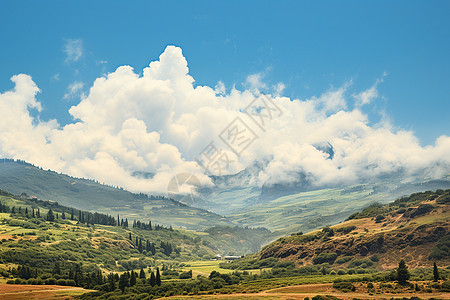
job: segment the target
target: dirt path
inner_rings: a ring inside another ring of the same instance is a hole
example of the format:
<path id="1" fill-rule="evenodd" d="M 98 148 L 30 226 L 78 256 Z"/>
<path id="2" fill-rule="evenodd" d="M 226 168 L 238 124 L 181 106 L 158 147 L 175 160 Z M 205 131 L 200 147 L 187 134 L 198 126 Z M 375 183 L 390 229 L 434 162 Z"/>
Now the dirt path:
<path id="1" fill-rule="evenodd" d="M 82 288 L 77 287 L 73 287 L 53 285 L 20 285 L 4 284 L 0 284 L 0 299 L 5 300 L 10 300 L 25 299 L 29 300 L 36 299 L 73 299 L 73 296 L 77 295 L 82 294 L 89 291 Z"/>

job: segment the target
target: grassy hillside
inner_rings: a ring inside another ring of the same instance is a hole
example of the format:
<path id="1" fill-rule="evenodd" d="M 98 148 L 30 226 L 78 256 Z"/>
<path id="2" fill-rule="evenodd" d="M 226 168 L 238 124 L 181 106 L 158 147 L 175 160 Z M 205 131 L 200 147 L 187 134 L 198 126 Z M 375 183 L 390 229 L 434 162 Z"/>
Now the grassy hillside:
<path id="1" fill-rule="evenodd" d="M 226 218 L 202 209 L 190 207 L 174 200 L 159 196 L 149 196 L 141 194 L 134 194 L 119 188 L 103 185 L 94 181 L 71 177 L 48 170 L 46 171 L 27 163 L 8 160 L 0 160 L 0 189 L 16 194 L 26 193 L 30 196 L 34 196 L 40 199 L 56 201 L 60 204 L 86 210 L 97 211 L 113 215 L 120 214 L 130 219 L 153 220 L 160 224 L 184 227 L 192 229 L 204 229 L 216 225 L 235 225 Z"/>
<path id="2" fill-rule="evenodd" d="M 432 247 L 431 255 L 439 262 L 441 278 L 448 278 L 450 271 L 441 267 L 448 262 L 448 246 L 445 239 L 448 228 L 448 203 L 450 195 L 449 191 L 428 192 L 399 200 L 388 206 L 372 206 L 353 216 L 347 223 L 305 235 L 297 235 L 281 239 L 264 248 L 259 255 L 245 257 L 233 263 L 208 260 L 220 249 L 225 249 L 233 244 L 243 248 L 253 246 L 245 237 L 253 234 L 261 237 L 272 234 L 265 229 L 254 229 L 218 226 L 204 232 L 168 228 L 152 225 L 153 230 L 137 224 L 131 228 L 117 225 L 113 217 L 75 210 L 51 202 L 13 195 L 0 190 L 0 277 L 0 282 L 24 284 L 22 289 L 2 289 L 6 291 L 26 291 L 30 297 L 39 291 L 40 286 L 45 285 L 42 295 L 56 294 L 51 290 L 55 284 L 69 286 L 79 286 L 96 291 L 82 295 L 81 299 L 151 299 L 179 295 L 177 299 L 226 297 L 229 293 L 237 293 L 229 299 L 240 299 L 250 293 L 258 293 L 255 299 L 278 299 L 286 292 L 277 290 L 284 287 L 290 298 L 312 296 L 317 292 L 321 294 L 325 285 L 327 292 L 344 297 L 348 291 L 356 291 L 358 297 L 364 299 L 369 295 L 391 293 L 406 295 L 418 295 L 443 299 L 450 288 L 450 282 L 431 283 L 432 270 L 408 260 L 408 264 L 416 269 L 410 271 L 414 284 L 402 287 L 393 282 L 392 272 L 381 272 L 377 269 L 389 268 L 382 255 L 374 254 L 374 248 L 367 247 L 367 253 L 361 253 L 361 244 L 367 245 L 364 239 L 381 232 L 385 235 L 386 247 L 394 245 L 388 235 L 399 229 L 421 226 L 413 239 L 419 245 Z M 306 246 L 311 256 L 298 259 L 297 254 L 290 250 L 289 245 Z M 341 239 L 350 235 L 354 238 L 357 252 Z M 331 241 L 336 250 L 336 257 L 325 249 Z M 336 241 L 339 236 L 346 247 L 344 251 Z M 92 224 L 96 221 L 110 222 L 114 225 Z M 306 290 L 295 286 L 312 285 Z M 86 290 L 73 290 L 75 296 Z M 363 229 L 352 224 L 363 222 Z M 397 221 L 397 228 L 389 225 Z M 0 297 L 4 296 L 0 285 Z M 152 247 L 147 248 L 147 240 Z M 69 295 L 62 292 L 61 297 Z"/>
<path id="3" fill-rule="evenodd" d="M 280 239 L 263 248 L 257 258 L 262 260 L 270 258 L 278 258 L 288 261 L 293 261 L 297 265 L 319 265 L 325 263 L 330 267 L 337 270 L 346 267 L 354 268 L 354 272 L 366 268 L 391 269 L 395 267 L 402 258 L 410 266 L 416 268 L 432 266 L 434 261 L 438 261 L 440 265 L 448 266 L 450 262 L 450 254 L 448 250 L 450 245 L 450 190 L 438 190 L 414 194 L 410 196 L 401 198 L 387 205 L 375 204 L 370 206 L 358 213 L 353 214 L 346 222 L 306 234 L 295 234 Z"/>
<path id="4" fill-rule="evenodd" d="M 121 271 L 154 265 L 159 260 L 187 261 L 210 257 L 216 254 L 216 250 L 208 246 L 196 235 L 189 231 L 172 229 L 153 225 L 153 230 L 95 224 L 79 223 L 77 210 L 72 221 L 66 208 L 47 202 L 35 201 L 12 196 L 1 191 L 0 201 L 3 212 L 7 208 L 8 212 L 0 213 L 0 258 L 4 268 L 14 265 L 26 264 L 30 267 L 45 268 L 53 266 L 55 262 L 60 261 L 65 264 L 82 263 L 88 268 L 94 268 L 99 267 L 103 270 L 114 271 Z M 46 221 L 50 208 L 55 217 L 54 221 Z M 154 252 L 145 248 L 147 240 L 154 246 Z M 170 244 L 171 251 L 165 250 L 161 243 Z M 139 249 L 139 243 L 142 243 L 142 249 Z M 61 218 L 64 211 L 66 218 Z"/>

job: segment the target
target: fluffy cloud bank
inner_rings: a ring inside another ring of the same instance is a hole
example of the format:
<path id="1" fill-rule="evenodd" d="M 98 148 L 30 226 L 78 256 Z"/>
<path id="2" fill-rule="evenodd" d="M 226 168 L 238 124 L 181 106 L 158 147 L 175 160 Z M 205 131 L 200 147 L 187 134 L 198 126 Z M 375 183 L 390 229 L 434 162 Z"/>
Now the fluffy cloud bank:
<path id="1" fill-rule="evenodd" d="M 215 88 L 195 85 L 180 47 L 168 46 L 158 59 L 144 69 L 141 77 L 129 66 L 122 66 L 106 76 L 97 79 L 80 102 L 69 110 L 75 121 L 61 128 L 55 119 L 44 123 L 37 116 L 42 107 L 35 97 L 39 90 L 29 75 L 20 74 L 12 77 L 15 88 L 0 95 L 0 156 L 22 159 L 38 165 L 75 176 L 91 178 L 134 191 L 150 193 L 165 193 L 170 180 L 174 175 L 185 172 L 195 174 L 204 185 L 212 184 L 197 160 L 204 162 L 206 152 L 217 147 L 225 167 L 219 171 L 223 174 L 235 173 L 256 161 L 265 161 L 265 166 L 251 182 L 256 185 L 295 182 L 303 174 L 316 185 L 353 183 L 401 171 L 406 175 L 423 174 L 432 177 L 438 177 L 448 173 L 450 169 L 450 137 L 444 136 L 437 139 L 434 146 L 422 147 L 411 131 L 394 131 L 386 126 L 370 126 L 366 115 L 361 111 L 361 106 L 375 100 L 378 95 L 375 85 L 353 97 L 357 102 L 354 109 L 350 109 L 346 97 L 347 85 L 311 99 L 301 100 L 269 95 L 266 102 L 280 110 L 264 120 L 263 126 L 254 121 L 263 120 L 258 116 L 252 120 L 244 111 L 251 102 L 259 114 L 265 115 L 272 112 L 259 105 L 256 89 L 262 84 L 260 78 L 249 78 L 249 82 L 258 82 L 248 90 L 241 91 L 234 89 L 227 93 L 224 84 L 219 82 Z M 246 127 L 253 135 L 250 143 L 234 134 Z M 316 145 L 330 143 L 334 152 L 332 157 Z M 137 171 L 155 174 L 145 177 L 132 176 Z M 274 90 L 276 96 L 285 86 L 278 85 Z M 238 142 L 239 151 L 229 145 Z M 212 168 L 211 173 L 219 173 L 218 169 Z M 238 130 L 235 125 L 241 122 Z"/>

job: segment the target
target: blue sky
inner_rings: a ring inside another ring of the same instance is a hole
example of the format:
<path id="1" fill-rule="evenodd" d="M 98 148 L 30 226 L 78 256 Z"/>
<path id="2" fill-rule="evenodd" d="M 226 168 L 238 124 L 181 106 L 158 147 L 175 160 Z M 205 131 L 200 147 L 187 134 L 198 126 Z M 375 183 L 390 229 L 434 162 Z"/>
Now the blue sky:
<path id="1" fill-rule="evenodd" d="M 120 1 L 0 1 L 0 112 L 0 156 L 25 160 L 48 169 L 124 187 L 135 192 L 164 193 L 172 177 L 183 172 L 195 174 L 204 185 L 212 184 L 196 160 L 209 143 L 216 143 L 231 160 L 223 174 L 233 174 L 257 162 L 265 163 L 251 181 L 253 185 L 297 182 L 299 173 L 306 173 L 317 186 L 354 184 L 364 180 L 375 180 L 387 174 L 440 178 L 450 173 L 450 123 L 448 119 L 450 108 L 450 1 Z M 282 117 L 270 123 L 238 157 L 218 137 L 234 118 L 247 118 L 241 109 L 256 100 L 259 90 L 270 95 L 284 113 Z M 316 145 L 333 145 L 335 155 L 330 160 Z M 151 179 L 133 177 L 134 171 L 147 171 L 157 174 Z"/>
<path id="2" fill-rule="evenodd" d="M 130 65 L 139 73 L 149 62 L 157 59 L 167 45 L 181 46 L 196 84 L 214 86 L 221 80 L 229 88 L 234 84 L 241 90 L 248 75 L 259 73 L 264 75 L 263 80 L 269 84 L 282 82 L 287 86 L 282 95 L 303 99 L 319 95 L 332 87 L 339 87 L 349 81 L 353 83 L 347 93 L 367 89 L 385 74 L 384 82 L 378 85 L 379 98 L 366 110 L 373 122 L 378 121 L 382 113 L 386 114 L 396 127 L 414 131 L 423 144 L 432 144 L 437 136 L 450 133 L 448 114 L 450 108 L 450 1 L 151 1 L 1 1 L 0 6 L 1 47 L 0 52 L 0 92 L 13 88 L 10 78 L 13 74 L 23 73 L 30 74 L 42 92 L 37 96 L 44 108 L 40 116 L 43 120 L 56 119 L 63 125 L 72 121 L 67 109 L 79 102 L 78 94 L 64 97 L 70 84 L 82 83 L 85 94 L 95 78 L 112 71 L 121 65 Z M 69 59 L 65 47 L 69 41 L 78 42 L 82 53 Z"/>

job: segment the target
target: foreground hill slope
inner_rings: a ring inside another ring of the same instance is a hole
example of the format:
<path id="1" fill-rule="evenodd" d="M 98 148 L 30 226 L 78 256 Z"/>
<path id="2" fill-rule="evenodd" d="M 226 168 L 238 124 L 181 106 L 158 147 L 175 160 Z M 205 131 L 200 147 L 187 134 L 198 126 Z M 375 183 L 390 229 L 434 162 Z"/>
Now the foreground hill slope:
<path id="1" fill-rule="evenodd" d="M 32 268 L 36 268 L 43 272 L 47 272 L 58 262 L 61 268 L 70 269 L 75 263 L 82 263 L 87 269 L 94 270 L 98 268 L 110 271 L 120 271 L 155 265 L 155 260 L 166 260 L 185 261 L 215 256 L 217 250 L 214 246 L 205 242 L 193 232 L 156 225 L 137 226 L 129 227 L 117 225 L 116 217 L 76 210 L 72 208 L 59 205 L 54 202 L 19 197 L 0 190 L 0 274 L 12 266 L 22 265 Z M 49 214 L 53 216 L 50 221 Z"/>
<path id="2" fill-rule="evenodd" d="M 309 265 L 326 263 L 339 267 L 346 267 L 349 261 L 356 258 L 364 259 L 368 257 L 377 262 L 378 269 L 392 269 L 397 265 L 399 260 L 404 259 L 412 268 L 433 266 L 433 261 L 439 261 L 440 265 L 449 265 L 450 261 L 450 190 L 438 190 L 434 192 L 428 191 L 401 198 L 389 204 L 384 205 L 374 204 L 361 211 L 350 216 L 348 220 L 340 224 L 309 233 L 304 235 L 300 233 L 287 237 L 283 237 L 263 248 L 259 255 L 259 259 L 276 258 L 293 261 L 298 265 Z"/>
<path id="3" fill-rule="evenodd" d="M 125 217 L 146 221 L 151 220 L 164 225 L 180 226 L 192 229 L 204 229 L 217 225 L 235 225 L 227 219 L 217 214 L 202 209 L 190 207 L 177 201 L 159 196 L 149 196 L 142 194 L 134 194 L 123 189 L 100 184 L 91 180 L 76 178 L 48 170 L 46 171 L 25 162 L 2 159 L 0 163 L 0 188 L 14 194 L 26 193 L 27 195 L 36 197 L 40 199 L 55 201 L 61 204 L 79 209 L 96 211 L 114 215 L 119 213 Z"/>

